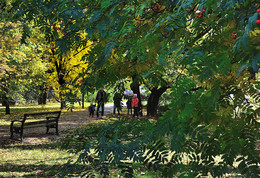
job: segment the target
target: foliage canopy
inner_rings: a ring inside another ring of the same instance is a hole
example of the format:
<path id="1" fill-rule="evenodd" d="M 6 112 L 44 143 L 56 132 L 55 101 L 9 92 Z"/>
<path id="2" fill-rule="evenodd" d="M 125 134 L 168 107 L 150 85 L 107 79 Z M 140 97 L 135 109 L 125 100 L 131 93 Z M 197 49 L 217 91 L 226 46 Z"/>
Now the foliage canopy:
<path id="1" fill-rule="evenodd" d="M 129 173 L 131 173 L 131 165 L 125 164 L 126 159 L 142 163 L 150 168 L 160 169 L 165 177 L 170 177 L 174 175 L 185 176 L 198 176 L 211 174 L 213 177 L 222 176 L 233 167 L 234 161 L 238 163 L 237 171 L 249 177 L 259 176 L 259 156 L 256 151 L 257 143 L 259 139 L 259 104 L 260 94 L 259 90 L 260 36 L 260 26 L 256 22 L 260 17 L 256 10 L 260 8 L 259 2 L 255 0 L 225 0 L 217 2 L 213 0 L 137 0 L 133 1 L 119 0 L 85 0 L 47 1 L 43 0 L 31 1 L 18 0 L 16 19 L 17 18 L 26 22 L 32 20 L 46 32 L 46 37 L 51 38 L 51 24 L 59 18 L 64 36 L 58 42 L 58 54 L 61 55 L 75 46 L 86 45 L 88 40 L 95 41 L 95 45 L 85 60 L 99 73 L 100 81 L 111 81 L 112 76 L 119 73 L 123 78 L 127 75 L 141 75 L 146 79 L 159 83 L 154 77 L 163 78 L 174 82 L 171 86 L 171 94 L 174 98 L 171 102 L 169 109 L 158 121 L 155 125 L 150 127 L 136 139 L 129 142 L 120 141 L 121 137 L 131 134 L 131 124 L 128 124 L 130 130 L 124 128 L 124 122 L 119 121 L 104 128 L 98 135 L 98 141 L 96 145 L 87 145 L 84 152 L 78 160 L 84 163 L 98 163 L 100 174 L 108 175 L 108 163 L 117 166 L 125 166 Z M 86 39 L 81 40 L 78 33 L 81 29 L 88 34 Z M 95 148 L 96 155 L 91 155 L 89 151 L 91 147 Z M 221 161 L 216 163 L 216 157 L 220 157 Z M 183 161 L 185 157 L 189 158 L 187 162 Z M 159 75 L 154 75 L 156 71 Z M 170 159 L 166 158 L 170 155 Z"/>

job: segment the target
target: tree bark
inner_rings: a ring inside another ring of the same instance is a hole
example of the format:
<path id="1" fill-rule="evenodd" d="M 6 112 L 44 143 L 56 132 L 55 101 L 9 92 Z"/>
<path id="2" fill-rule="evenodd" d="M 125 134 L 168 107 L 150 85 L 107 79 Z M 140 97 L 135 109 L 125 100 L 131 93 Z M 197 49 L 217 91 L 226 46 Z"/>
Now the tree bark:
<path id="1" fill-rule="evenodd" d="M 82 92 L 82 109 L 84 109 L 84 102 L 85 92 Z"/>
<path id="2" fill-rule="evenodd" d="M 66 108 L 66 104 L 64 100 L 62 98 L 61 103 L 60 109 L 65 109 Z"/>
<path id="3" fill-rule="evenodd" d="M 44 86 L 41 86 L 40 89 L 40 93 L 38 99 L 38 103 L 39 105 L 44 104 L 45 106 L 47 99 L 47 94 L 46 90 Z"/>
<path id="4" fill-rule="evenodd" d="M 6 114 L 10 114 L 10 104 L 8 102 L 6 105 Z"/>
<path id="5" fill-rule="evenodd" d="M 66 107 L 66 101 L 64 99 L 64 95 L 61 93 L 59 93 L 60 103 L 61 103 L 60 108 L 61 109 L 65 109 Z"/>
<path id="6" fill-rule="evenodd" d="M 158 89 L 157 88 L 153 88 L 151 91 L 151 93 L 148 99 L 147 108 L 147 115 L 149 116 L 153 116 L 157 115 L 157 111 L 159 102 L 159 100 L 162 94 L 166 91 L 168 87 L 162 87 Z"/>
<path id="7" fill-rule="evenodd" d="M 2 103 L 4 107 L 5 105 L 5 112 L 6 114 L 10 114 L 10 105 L 9 100 L 7 96 L 3 96 L 3 102 Z"/>

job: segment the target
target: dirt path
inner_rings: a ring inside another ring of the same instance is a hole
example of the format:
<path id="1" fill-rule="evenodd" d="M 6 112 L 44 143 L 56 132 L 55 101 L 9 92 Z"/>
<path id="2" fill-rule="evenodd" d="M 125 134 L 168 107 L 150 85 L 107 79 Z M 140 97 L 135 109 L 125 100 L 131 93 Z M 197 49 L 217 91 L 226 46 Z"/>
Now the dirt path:
<path id="1" fill-rule="evenodd" d="M 55 135 L 55 129 L 50 129 L 50 133 L 45 135 L 46 129 L 45 127 L 34 128 L 32 129 L 25 129 L 24 132 L 24 143 L 27 143 L 32 144 L 41 142 L 49 140 L 54 140 L 58 138 L 63 137 L 69 130 L 81 127 L 86 125 L 92 122 L 96 122 L 98 121 L 96 117 L 89 117 L 89 113 L 85 110 L 86 111 L 80 111 L 72 112 L 62 113 L 59 121 L 59 136 Z M 17 139 L 19 139 L 19 134 L 14 134 L 14 138 L 18 140 L 11 140 L 9 139 L 10 135 L 9 127 L 1 127 L 0 130 L 0 145 L 3 145 L 8 143 L 21 142 Z M 106 114 L 111 114 L 108 112 L 106 112 Z"/>

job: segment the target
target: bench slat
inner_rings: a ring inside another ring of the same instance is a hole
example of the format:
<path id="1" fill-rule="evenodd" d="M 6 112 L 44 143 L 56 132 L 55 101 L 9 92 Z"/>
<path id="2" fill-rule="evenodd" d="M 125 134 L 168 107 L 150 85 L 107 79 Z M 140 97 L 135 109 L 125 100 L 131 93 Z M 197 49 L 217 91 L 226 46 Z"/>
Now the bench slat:
<path id="1" fill-rule="evenodd" d="M 35 125 L 43 123 L 56 123 L 56 120 L 42 120 L 40 121 L 26 122 L 25 121 L 24 126 L 31 125 Z"/>

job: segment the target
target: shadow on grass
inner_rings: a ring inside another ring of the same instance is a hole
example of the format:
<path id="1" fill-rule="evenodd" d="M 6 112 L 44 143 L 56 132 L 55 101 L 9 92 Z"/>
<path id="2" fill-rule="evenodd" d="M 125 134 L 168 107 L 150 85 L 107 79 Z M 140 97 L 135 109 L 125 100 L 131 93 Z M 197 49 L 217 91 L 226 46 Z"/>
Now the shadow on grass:
<path id="1" fill-rule="evenodd" d="M 23 143 L 13 142 L 9 144 L 2 145 L 1 149 L 6 150 L 1 154 L 5 154 L 8 149 L 9 155 L 5 161 L 1 160 L 0 163 L 0 177 L 57 177 L 57 174 L 61 171 L 63 167 L 71 157 L 73 155 L 65 155 L 59 152 L 61 151 L 56 148 L 59 148 L 59 141 L 50 141 L 46 143 L 33 144 L 29 143 L 27 144 Z M 43 170 L 45 172 L 39 174 L 35 173 L 39 170 Z M 6 157 L 8 155 L 1 155 Z M 32 154 L 36 154 L 33 157 Z"/>
<path id="2" fill-rule="evenodd" d="M 43 177 L 56 177 L 64 167 L 64 165 L 62 164 L 24 164 L 22 165 L 10 163 L 3 163 L 1 164 L 0 165 L 0 177 Z M 37 173 L 39 170 L 44 172 L 41 173 Z M 65 158 L 63 159 L 67 159 L 69 158 Z"/>
<path id="3" fill-rule="evenodd" d="M 23 150 L 42 149 L 56 149 L 60 146 L 59 145 L 58 143 L 52 143 L 50 144 L 40 144 L 30 145 L 32 144 L 28 145 L 23 144 L 21 145 L 5 145 L 1 148 L 6 149 L 12 149 Z"/>

